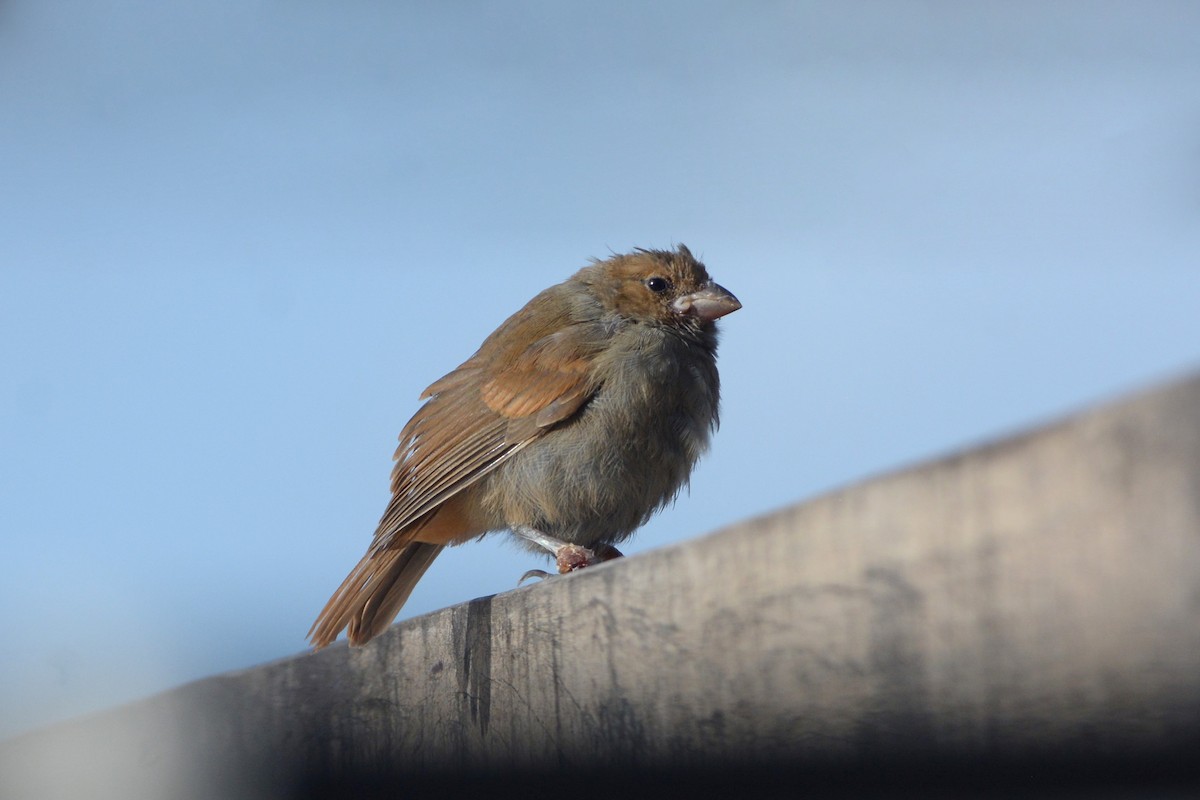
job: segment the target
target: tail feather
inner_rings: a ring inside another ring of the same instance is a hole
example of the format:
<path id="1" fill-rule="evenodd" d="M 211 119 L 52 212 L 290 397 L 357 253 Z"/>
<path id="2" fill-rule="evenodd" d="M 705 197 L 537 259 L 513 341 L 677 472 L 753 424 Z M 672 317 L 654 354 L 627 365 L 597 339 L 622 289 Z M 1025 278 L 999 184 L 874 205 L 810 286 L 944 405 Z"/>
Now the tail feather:
<path id="1" fill-rule="evenodd" d="M 368 552 L 337 589 L 318 616 L 307 636 L 315 649 L 320 649 L 333 642 L 344 629 L 349 628 L 348 637 L 352 645 L 364 644 L 387 628 L 411 594 L 416 584 L 445 545 L 413 541 L 404 546 L 375 553 Z"/>

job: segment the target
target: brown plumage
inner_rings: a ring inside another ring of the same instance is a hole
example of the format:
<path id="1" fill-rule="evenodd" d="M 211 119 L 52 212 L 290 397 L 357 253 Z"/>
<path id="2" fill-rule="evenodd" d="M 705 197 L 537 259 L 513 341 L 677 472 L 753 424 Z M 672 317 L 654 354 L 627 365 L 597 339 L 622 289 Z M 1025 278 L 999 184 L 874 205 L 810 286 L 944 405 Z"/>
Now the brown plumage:
<path id="1" fill-rule="evenodd" d="M 533 545 L 555 552 L 562 572 L 619 554 L 614 548 L 678 493 L 705 448 L 718 419 L 719 382 L 716 366 L 716 319 L 741 307 L 735 297 L 711 280 L 704 266 L 682 245 L 674 251 L 639 250 L 588 265 L 564 282 L 543 291 L 490 335 L 472 357 L 424 391 L 424 404 L 401 431 L 392 478 L 392 497 L 366 553 L 326 604 L 308 634 L 314 647 L 324 647 L 346 628 L 351 644 L 363 644 L 389 625 L 441 549 L 506 527 Z"/>

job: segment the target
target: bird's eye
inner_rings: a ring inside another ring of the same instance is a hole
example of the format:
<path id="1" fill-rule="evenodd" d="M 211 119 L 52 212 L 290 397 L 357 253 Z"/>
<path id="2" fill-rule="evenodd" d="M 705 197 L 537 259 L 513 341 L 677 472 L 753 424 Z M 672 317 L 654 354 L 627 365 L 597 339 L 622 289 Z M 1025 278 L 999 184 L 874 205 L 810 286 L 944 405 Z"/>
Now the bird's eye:
<path id="1" fill-rule="evenodd" d="M 658 293 L 662 293 L 668 290 L 671 286 L 670 281 L 662 277 L 653 277 L 646 280 L 645 285 L 653 292 Z"/>

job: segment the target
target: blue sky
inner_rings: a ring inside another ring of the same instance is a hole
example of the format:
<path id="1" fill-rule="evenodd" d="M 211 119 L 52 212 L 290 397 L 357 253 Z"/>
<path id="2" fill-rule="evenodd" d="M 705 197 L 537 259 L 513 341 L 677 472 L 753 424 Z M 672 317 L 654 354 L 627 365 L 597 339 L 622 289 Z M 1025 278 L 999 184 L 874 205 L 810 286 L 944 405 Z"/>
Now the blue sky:
<path id="1" fill-rule="evenodd" d="M 425 386 L 468 356 L 489 331 L 538 291 L 609 251 L 686 242 L 745 306 L 722 325 L 723 425 L 688 494 L 644 528 L 627 553 L 675 543 L 845 484 L 1021 429 L 1200 365 L 1200 12 L 1194 3 L 303 3 L 268 1 L 49 3 L 15 0 L 0 9 L 0 630 L 0 736 L 215 673 L 301 652 L 309 622 L 365 548 L 385 503 L 393 442 Z M 537 560 L 497 538 L 444 553 L 413 595 L 404 617 L 507 589 Z"/>

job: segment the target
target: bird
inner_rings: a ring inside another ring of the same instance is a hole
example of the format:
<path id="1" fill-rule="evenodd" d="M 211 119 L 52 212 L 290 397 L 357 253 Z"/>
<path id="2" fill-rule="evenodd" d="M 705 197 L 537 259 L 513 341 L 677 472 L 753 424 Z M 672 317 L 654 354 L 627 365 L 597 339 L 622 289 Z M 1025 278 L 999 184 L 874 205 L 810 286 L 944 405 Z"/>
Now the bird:
<path id="1" fill-rule="evenodd" d="M 561 574 L 621 556 L 616 547 L 679 494 L 718 426 L 720 385 L 716 362 L 718 319 L 741 308 L 738 298 L 711 279 L 704 264 L 681 244 L 666 250 L 641 248 L 590 262 L 566 280 L 542 291 L 489 335 L 471 357 L 423 391 L 422 404 L 400 432 L 391 479 L 391 497 L 367 551 L 326 603 L 309 631 L 308 639 L 316 651 L 334 642 L 345 629 L 351 646 L 363 645 L 389 626 L 442 549 L 505 530 L 530 549 L 552 555 Z"/>

